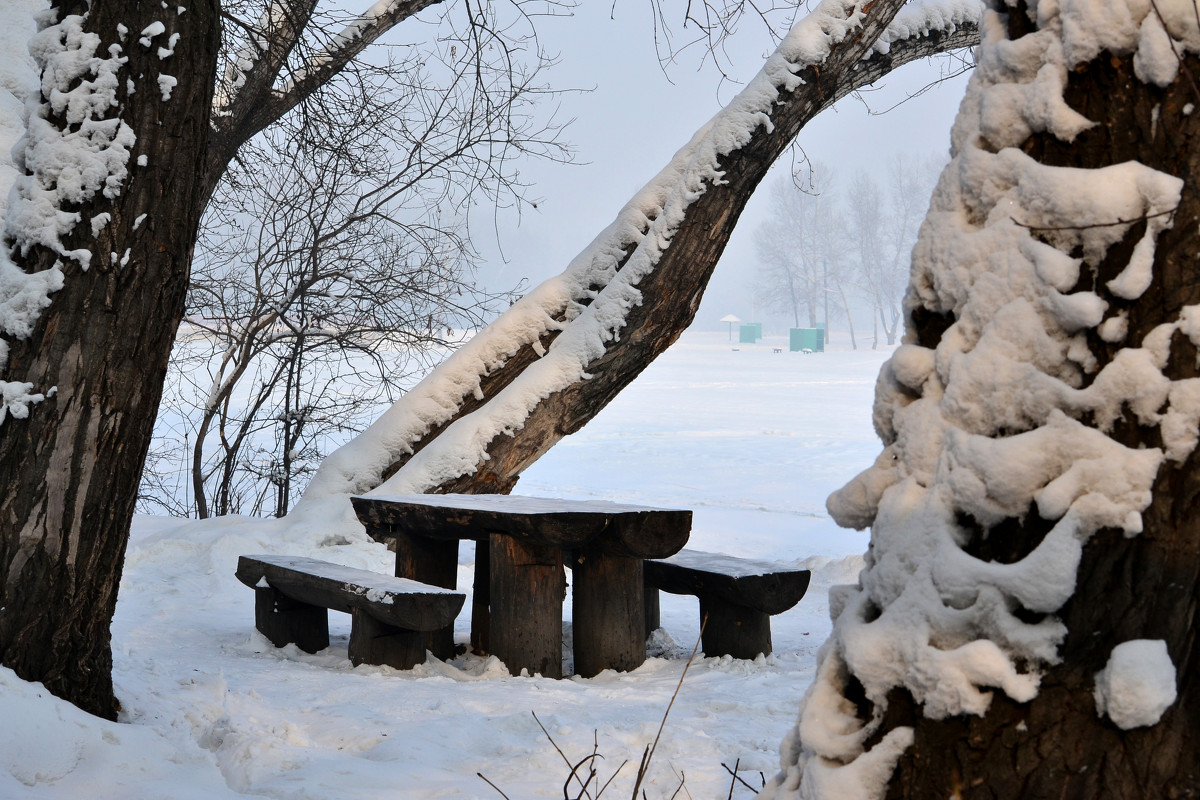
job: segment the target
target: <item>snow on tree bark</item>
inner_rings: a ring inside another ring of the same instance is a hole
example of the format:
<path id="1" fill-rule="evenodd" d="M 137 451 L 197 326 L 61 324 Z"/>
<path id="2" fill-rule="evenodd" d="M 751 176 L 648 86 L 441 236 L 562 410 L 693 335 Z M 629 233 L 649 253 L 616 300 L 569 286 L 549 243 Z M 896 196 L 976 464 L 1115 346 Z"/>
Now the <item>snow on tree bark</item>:
<path id="1" fill-rule="evenodd" d="M 1200 793 L 1200 744 L 1194 734 L 1200 697 L 1189 678 L 1199 657 L 1192 625 L 1200 592 L 1197 429 L 1200 422 L 1200 338 L 1198 148 L 1200 18 L 1192 3 L 996 3 L 986 17 L 974 75 L 954 127 L 952 161 L 944 172 L 913 255 L 906 340 L 880 372 L 874 422 L 886 447 L 875 465 L 830 498 L 829 510 L 842 525 L 873 528 L 867 565 L 856 584 L 830 592 L 834 628 L 794 729 L 782 746 L 781 769 L 763 798 L 1175 798 Z M 1155 655 L 1143 675 L 1129 668 L 1124 646 L 1145 640 L 1136 650 Z"/>
<path id="2" fill-rule="evenodd" d="M 758 76 L 649 183 L 562 275 L 541 285 L 448 359 L 361 436 L 326 458 L 299 507 L 342 494 L 369 492 L 385 478 L 387 492 L 508 492 L 524 469 L 562 437 L 580 428 L 675 340 L 692 319 L 710 275 L 746 201 L 771 164 L 812 117 L 847 94 L 915 58 L 970 45 L 976 40 L 979 5 L 959 0 L 918 4 L 897 15 L 903 3 L 895 0 L 867 3 L 827 0 L 795 27 Z"/>
<path id="3" fill-rule="evenodd" d="M 39 217 L 59 225 L 54 237 L 20 239 L 10 258 L 31 280 L 60 271 L 60 287 L 26 329 L 5 328 L 6 361 L 0 380 L 34 387 L 46 396 L 23 417 L 0 424 L 0 561 L 0 663 L 92 713 L 115 718 L 109 629 L 138 485 L 176 327 L 181 316 L 189 262 L 201 205 L 202 172 L 219 30 L 217 3 L 206 0 L 177 5 L 66 0 L 55 5 L 37 42 L 42 62 L 42 101 L 22 152 L 29 197 L 52 203 L 51 213 Z M 163 75 L 176 79 L 169 101 L 158 88 Z M 29 220 L 14 222 L 10 212 L 9 230 L 29 230 Z M 93 88 L 71 92 L 91 81 Z"/>

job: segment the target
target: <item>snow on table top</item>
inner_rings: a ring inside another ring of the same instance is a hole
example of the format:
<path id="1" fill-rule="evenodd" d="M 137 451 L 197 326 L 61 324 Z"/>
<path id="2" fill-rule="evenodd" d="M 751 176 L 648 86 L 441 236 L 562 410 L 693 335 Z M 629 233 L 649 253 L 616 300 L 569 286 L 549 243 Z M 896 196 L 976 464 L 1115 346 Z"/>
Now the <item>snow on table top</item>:
<path id="1" fill-rule="evenodd" d="M 663 563 L 688 569 L 724 575 L 734 578 L 752 577 L 797 570 L 785 564 L 758 560 L 744 559 L 724 554 L 685 549 L 670 557 L 656 560 Z"/>
<path id="2" fill-rule="evenodd" d="M 579 514 L 612 515 L 658 512 L 676 512 L 684 509 L 661 508 L 619 503 L 600 500 L 573 500 L 512 495 L 424 494 L 371 494 L 363 497 L 368 500 L 401 503 L 503 514 L 538 515 L 573 513 Z"/>

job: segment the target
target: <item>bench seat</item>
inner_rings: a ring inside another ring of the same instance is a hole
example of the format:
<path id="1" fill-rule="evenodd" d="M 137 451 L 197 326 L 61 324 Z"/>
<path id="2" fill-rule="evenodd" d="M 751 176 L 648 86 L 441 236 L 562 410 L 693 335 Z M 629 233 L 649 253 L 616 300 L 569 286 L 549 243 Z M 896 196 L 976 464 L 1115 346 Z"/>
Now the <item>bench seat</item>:
<path id="1" fill-rule="evenodd" d="M 466 601 L 463 594 L 413 581 L 299 556 L 252 555 L 239 557 L 236 578 L 256 591 L 256 628 L 277 646 L 293 643 L 307 652 L 316 652 L 329 646 L 327 608 L 353 615 L 348 655 L 353 664 L 384 664 L 405 670 L 425 661 L 425 633 L 450 626 Z"/>
<path id="2" fill-rule="evenodd" d="M 668 558 L 644 561 L 646 628 L 648 634 L 660 626 L 658 590 L 674 594 L 697 596 L 699 600 L 701 621 L 704 626 L 701 645 L 706 656 L 727 655 L 751 660 L 761 653 L 765 655 L 772 653 L 770 617 L 794 607 L 805 594 L 811 577 L 810 571 L 777 563 L 745 559 L 721 554 L 685 549 Z"/>

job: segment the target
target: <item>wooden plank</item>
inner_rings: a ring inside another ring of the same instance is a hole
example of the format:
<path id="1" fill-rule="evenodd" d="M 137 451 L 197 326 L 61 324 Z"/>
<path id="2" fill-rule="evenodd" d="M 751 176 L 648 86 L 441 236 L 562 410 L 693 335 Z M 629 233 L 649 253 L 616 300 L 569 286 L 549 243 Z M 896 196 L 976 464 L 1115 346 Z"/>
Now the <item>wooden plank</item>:
<path id="1" fill-rule="evenodd" d="M 728 602 L 718 596 L 702 595 L 699 599 L 702 624 L 701 645 L 706 656 L 729 656 L 741 659 L 755 659 L 759 654 L 770 655 L 772 651 L 772 641 L 769 615 L 759 610 Z"/>
<path id="2" fill-rule="evenodd" d="M 315 653 L 329 647 L 328 613 L 326 608 L 296 601 L 282 594 L 269 586 L 255 586 L 255 624 L 257 629 L 278 648 L 294 642 L 304 652 Z"/>
<path id="3" fill-rule="evenodd" d="M 659 589 L 644 584 L 644 618 L 645 630 L 648 637 L 661 626 L 660 596 Z"/>
<path id="4" fill-rule="evenodd" d="M 608 531 L 616 546 L 627 549 L 626 555 L 643 556 L 674 552 L 685 542 L 691 526 L 691 511 L 655 508 L 599 501 L 578 501 L 505 495 L 460 495 L 427 494 L 423 495 L 375 495 L 351 498 L 363 525 L 380 530 L 401 529 L 421 536 L 449 539 L 476 539 L 487 533 L 502 533 L 524 539 L 529 543 L 575 549 Z"/>
<path id="5" fill-rule="evenodd" d="M 486 655 L 491 653 L 490 634 L 490 595 L 490 539 L 480 539 L 475 542 L 476 551 L 475 559 L 471 617 L 471 651 L 478 655 Z"/>
<path id="6" fill-rule="evenodd" d="M 595 547 L 590 547 L 573 556 L 573 576 L 572 607 L 575 672 L 584 677 L 592 677 L 605 669 L 628 671 L 636 668 L 645 662 L 646 648 L 645 610 L 643 606 L 642 559 L 610 555 Z"/>
<path id="7" fill-rule="evenodd" d="M 287 597 L 300 602 L 349 613 L 355 608 L 366 611 L 381 621 L 397 627 L 420 631 L 436 630 L 451 624 L 465 602 L 465 596 L 448 590 L 408 580 L 296 556 L 257 555 L 240 557 L 236 575 L 245 584 L 254 588 L 269 586 Z"/>
<path id="8" fill-rule="evenodd" d="M 552 678 L 562 678 L 562 604 L 565 597 L 565 582 L 561 548 L 529 544 L 510 536 L 492 533 L 490 540 L 491 629 L 490 634 L 492 651 L 515 676 L 525 669 L 530 673 Z"/>
<path id="9" fill-rule="evenodd" d="M 773 615 L 791 608 L 803 597 L 808 587 L 811 575 L 810 571 L 767 562 L 755 561 L 697 551 L 683 550 L 670 558 L 645 561 L 645 577 L 647 585 L 670 593 L 713 597 Z"/>
<path id="10" fill-rule="evenodd" d="M 399 669 L 409 669 L 426 661 L 426 639 L 429 634 L 391 626 L 381 622 L 365 611 L 355 608 L 352 613 L 352 627 L 348 649 L 348 655 L 353 665 L 368 664 L 383 664 Z"/>
<path id="11" fill-rule="evenodd" d="M 395 528 L 392 537 L 396 552 L 395 576 L 451 590 L 456 589 L 459 545 L 458 540 L 437 540 L 411 534 Z M 442 661 L 451 659 L 455 654 L 453 620 L 448 625 L 425 634 L 425 647 Z"/>

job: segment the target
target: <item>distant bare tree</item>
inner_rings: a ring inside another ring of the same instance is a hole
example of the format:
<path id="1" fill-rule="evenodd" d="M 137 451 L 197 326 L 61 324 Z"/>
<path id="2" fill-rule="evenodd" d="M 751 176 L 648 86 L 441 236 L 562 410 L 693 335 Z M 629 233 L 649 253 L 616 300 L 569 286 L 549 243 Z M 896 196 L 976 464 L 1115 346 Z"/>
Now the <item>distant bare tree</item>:
<path id="1" fill-rule="evenodd" d="M 789 314 L 794 327 L 801 327 L 801 315 L 805 316 L 808 327 L 816 327 L 825 300 L 823 275 L 826 263 L 826 252 L 819 230 L 831 220 L 830 200 L 820 191 L 830 185 L 828 179 L 822 181 L 819 190 L 815 180 L 811 192 L 801 191 L 790 179 L 782 178 L 770 186 L 771 209 L 768 218 L 755 232 L 755 250 L 758 257 L 756 300 L 761 307 Z"/>
<path id="2" fill-rule="evenodd" d="M 878 347 L 881 326 L 888 345 L 895 344 L 903 319 L 902 302 L 908 281 L 910 254 L 937 175 L 938 162 L 932 157 L 898 153 L 888 165 L 884 182 L 866 171 L 859 171 L 851 182 L 847 193 L 845 217 L 853 244 L 851 255 L 855 262 L 854 273 L 859 295 L 871 305 L 874 334 L 872 348 Z"/>
<path id="3" fill-rule="evenodd" d="M 771 205 L 767 220 L 755 232 L 755 247 L 758 258 L 755 297 L 761 307 L 790 315 L 794 327 L 801 327 L 802 314 L 808 327 L 816 327 L 821 320 L 825 323 L 828 336 L 832 316 L 845 317 L 853 348 L 856 344 L 845 286 L 849 277 L 843 273 L 845 262 L 837 234 L 835 182 L 830 171 L 822 164 L 810 164 L 803 186 L 793 177 L 782 177 L 771 186 Z"/>

